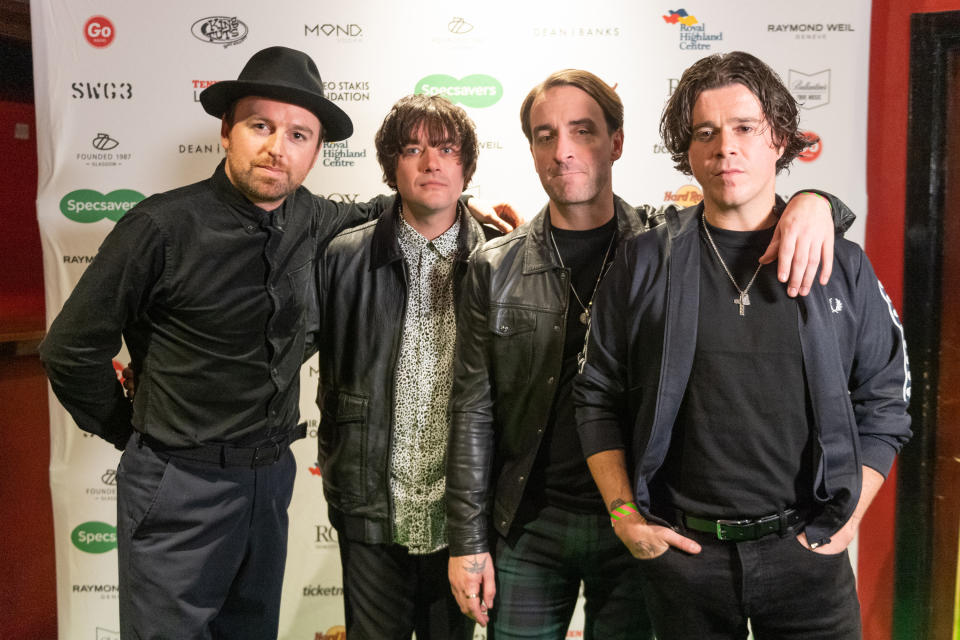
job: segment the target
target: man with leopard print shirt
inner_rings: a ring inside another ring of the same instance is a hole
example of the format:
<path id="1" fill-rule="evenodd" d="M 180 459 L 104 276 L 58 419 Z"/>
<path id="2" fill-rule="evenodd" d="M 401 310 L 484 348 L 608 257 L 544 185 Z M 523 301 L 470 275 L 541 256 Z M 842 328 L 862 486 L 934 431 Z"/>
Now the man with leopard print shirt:
<path id="1" fill-rule="evenodd" d="M 420 640 L 472 638 L 473 622 L 462 615 L 447 585 L 448 558 L 444 506 L 446 445 L 449 422 L 447 407 L 451 386 L 456 323 L 455 307 L 469 256 L 486 238 L 486 230 L 465 213 L 458 199 L 477 167 L 477 141 L 473 123 L 463 110 L 442 97 L 417 95 L 401 99 L 386 117 L 375 139 L 385 182 L 398 193 L 381 218 L 345 232 L 331 242 L 321 262 L 318 273 L 320 378 L 318 400 L 322 414 L 319 438 L 319 453 L 330 520 L 339 533 L 347 633 L 351 639 L 408 637 L 412 630 Z"/>

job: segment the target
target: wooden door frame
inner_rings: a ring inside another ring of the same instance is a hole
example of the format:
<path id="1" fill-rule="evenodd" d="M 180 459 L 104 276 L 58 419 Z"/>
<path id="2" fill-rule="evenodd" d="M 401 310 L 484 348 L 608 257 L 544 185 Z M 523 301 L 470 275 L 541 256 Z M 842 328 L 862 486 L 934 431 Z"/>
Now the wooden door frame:
<path id="1" fill-rule="evenodd" d="M 934 637 L 933 616 L 934 593 L 931 580 L 935 558 L 934 531 L 940 355 L 941 304 L 943 267 L 943 219 L 945 208 L 947 91 L 947 70 L 950 53 L 960 51 L 960 11 L 912 14 L 907 153 L 907 185 L 905 219 L 903 313 L 913 383 L 910 411 L 913 421 L 914 438 L 904 449 L 899 460 L 897 501 L 894 615 L 893 638 L 900 640 Z"/>

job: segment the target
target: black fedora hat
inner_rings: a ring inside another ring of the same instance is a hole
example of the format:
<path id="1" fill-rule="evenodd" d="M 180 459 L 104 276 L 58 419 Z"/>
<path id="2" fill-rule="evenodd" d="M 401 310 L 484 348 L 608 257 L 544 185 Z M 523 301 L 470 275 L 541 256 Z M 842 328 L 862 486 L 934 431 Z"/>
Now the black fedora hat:
<path id="1" fill-rule="evenodd" d="M 248 96 L 259 96 L 293 104 L 307 109 L 317 116 L 324 128 L 324 139 L 328 141 L 341 141 L 353 134 L 353 125 L 348 115 L 323 95 L 323 84 L 316 65 L 308 55 L 300 51 L 275 45 L 253 54 L 235 81 L 220 81 L 201 91 L 200 101 L 207 114 L 220 118 L 235 100 Z"/>

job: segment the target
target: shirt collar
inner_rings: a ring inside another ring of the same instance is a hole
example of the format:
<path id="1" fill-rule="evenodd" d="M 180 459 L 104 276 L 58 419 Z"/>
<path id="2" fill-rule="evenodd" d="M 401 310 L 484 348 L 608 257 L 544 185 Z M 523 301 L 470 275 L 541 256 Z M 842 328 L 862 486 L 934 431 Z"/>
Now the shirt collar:
<path id="1" fill-rule="evenodd" d="M 282 227 L 288 210 L 297 194 L 293 193 L 286 198 L 280 207 L 272 211 L 267 211 L 254 204 L 241 192 L 231 182 L 225 171 L 225 159 L 220 162 L 212 177 L 211 182 L 214 190 L 222 201 L 248 233 L 256 232 L 262 226 L 270 225 L 271 220 Z"/>
<path id="2" fill-rule="evenodd" d="M 402 204 L 398 215 L 397 234 L 398 241 L 403 248 L 420 250 L 431 244 L 442 257 L 448 260 L 454 259 L 457 252 L 462 213 L 458 202 L 457 215 L 453 225 L 446 231 L 432 241 L 424 237 L 405 220 L 402 215 Z"/>

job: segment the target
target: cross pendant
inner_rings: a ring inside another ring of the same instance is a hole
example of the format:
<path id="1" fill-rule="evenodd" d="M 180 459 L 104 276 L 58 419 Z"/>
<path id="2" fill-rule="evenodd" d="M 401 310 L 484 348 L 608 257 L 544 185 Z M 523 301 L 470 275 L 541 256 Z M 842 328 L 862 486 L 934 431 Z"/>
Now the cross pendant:
<path id="1" fill-rule="evenodd" d="M 745 292 L 741 292 L 738 298 L 733 299 L 732 302 L 739 305 L 739 316 L 745 316 L 745 311 L 744 307 L 750 305 L 750 300 L 749 295 Z"/>

